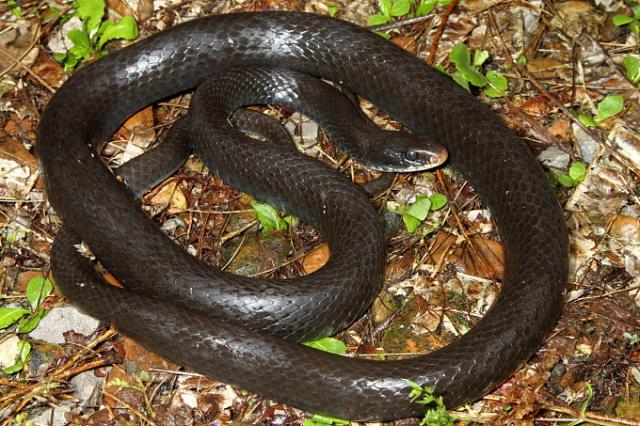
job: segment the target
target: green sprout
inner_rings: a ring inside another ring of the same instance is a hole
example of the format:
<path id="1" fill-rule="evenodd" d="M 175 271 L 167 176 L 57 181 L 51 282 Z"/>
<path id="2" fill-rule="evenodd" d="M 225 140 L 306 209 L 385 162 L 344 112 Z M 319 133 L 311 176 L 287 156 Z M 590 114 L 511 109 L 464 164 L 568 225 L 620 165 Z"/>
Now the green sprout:
<path id="1" fill-rule="evenodd" d="M 587 127 L 595 127 L 597 126 L 606 120 L 620 113 L 624 108 L 624 100 L 621 96 L 618 95 L 614 96 L 607 96 L 598 103 L 597 108 L 597 112 L 595 116 L 591 117 L 585 114 L 578 114 L 578 120 Z"/>
<path id="2" fill-rule="evenodd" d="M 46 315 L 46 311 L 42 306 L 42 302 L 51 294 L 53 287 L 51 281 L 41 276 L 32 278 L 27 285 L 26 294 L 26 298 L 30 305 L 30 309 L 21 308 L 5 307 L 0 308 L 0 330 L 7 328 L 17 323 L 16 333 L 21 334 L 25 334 L 30 332 L 35 329 L 41 320 Z M 7 375 L 16 373 L 22 370 L 26 363 L 31 350 L 31 344 L 25 340 L 20 340 L 17 342 L 19 354 L 14 365 L 4 368 L 3 371 Z"/>
<path id="3" fill-rule="evenodd" d="M 640 38 L 640 5 L 635 5 L 632 9 L 632 16 L 620 14 L 613 16 L 612 20 L 613 24 L 619 27 L 624 27 L 629 29 L 636 37 Z"/>
<path id="4" fill-rule="evenodd" d="M 67 36 L 73 45 L 66 53 L 53 54 L 56 60 L 64 64 L 64 71 L 68 72 L 87 59 L 104 56 L 108 53 L 104 48 L 106 43 L 112 40 L 120 39 L 131 40 L 136 38 L 139 33 L 137 24 L 134 18 L 130 16 L 124 16 L 119 21 L 103 20 L 105 9 L 104 0 L 74 0 L 75 13 L 82 21 L 82 29 L 70 30 Z"/>

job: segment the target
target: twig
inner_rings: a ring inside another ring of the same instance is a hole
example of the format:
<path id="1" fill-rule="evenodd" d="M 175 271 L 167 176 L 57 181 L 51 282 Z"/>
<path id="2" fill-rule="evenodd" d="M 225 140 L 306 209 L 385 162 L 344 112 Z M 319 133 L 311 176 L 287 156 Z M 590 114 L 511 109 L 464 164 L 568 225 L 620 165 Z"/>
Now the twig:
<path id="1" fill-rule="evenodd" d="M 368 27 L 369 30 L 374 31 L 385 31 L 423 22 L 433 18 L 431 14 L 423 16 L 407 19 L 401 20 L 390 23 L 382 24 Z"/>
<path id="2" fill-rule="evenodd" d="M 103 390 L 102 394 L 110 398 L 111 398 L 122 405 L 133 413 L 137 416 L 142 420 L 150 424 L 155 426 L 157 424 L 147 416 L 143 414 L 138 410 L 130 404 L 124 401 L 120 398 L 111 393 Z"/>
<path id="3" fill-rule="evenodd" d="M 435 61 L 435 58 L 439 43 L 442 36 L 448 23 L 449 17 L 458 3 L 458 0 L 452 0 L 448 7 L 445 10 L 442 16 L 440 24 L 437 31 L 434 36 L 430 49 L 429 56 L 426 62 L 430 65 L 433 65 Z"/>

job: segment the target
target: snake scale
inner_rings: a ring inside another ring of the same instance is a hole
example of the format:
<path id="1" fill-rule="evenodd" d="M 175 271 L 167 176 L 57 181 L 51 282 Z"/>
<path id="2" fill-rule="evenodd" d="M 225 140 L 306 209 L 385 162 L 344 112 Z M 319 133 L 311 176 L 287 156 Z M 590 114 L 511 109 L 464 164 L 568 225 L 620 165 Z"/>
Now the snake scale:
<path id="1" fill-rule="evenodd" d="M 425 407 L 408 402 L 408 380 L 434 387 L 450 407 L 476 400 L 510 377 L 539 347 L 556 322 L 562 307 L 567 261 L 567 233 L 561 210 L 543 172 L 524 144 L 490 110 L 449 79 L 395 45 L 356 25 L 319 15 L 290 12 L 267 12 L 209 16 L 179 25 L 113 53 L 78 71 L 57 91 L 44 112 L 38 132 L 37 151 L 49 200 L 70 231 L 57 236 L 51 263 L 57 283 L 70 300 L 98 318 L 114 323 L 119 329 L 160 354 L 204 374 L 306 410 L 354 420 L 386 420 L 421 414 Z M 380 362 L 339 357 L 302 346 L 295 342 L 335 332 L 347 326 L 366 310 L 383 282 L 384 250 L 374 211 L 364 193 L 310 159 L 273 157 L 266 144 L 245 147 L 243 160 L 219 147 L 217 173 L 243 190 L 258 195 L 265 192 L 281 206 L 319 228 L 331 247 L 332 257 L 324 268 L 289 285 L 264 280 L 260 282 L 211 270 L 192 258 L 154 227 L 125 188 L 98 159 L 94 147 L 109 137 L 126 117 L 145 106 L 197 86 L 212 75 L 233 68 L 250 66 L 285 67 L 342 84 L 390 114 L 415 134 L 429 136 L 447 147 L 452 166 L 461 171 L 491 210 L 506 252 L 506 275 L 498 299 L 473 329 L 446 347 L 423 356 L 405 360 Z M 81 257 L 60 255 L 77 237 L 86 242 L 99 260 L 120 280 L 127 290 L 103 285 L 95 269 Z M 332 182 L 319 195 L 304 191 L 300 181 Z M 288 195 L 267 186 L 280 177 L 286 181 Z"/>

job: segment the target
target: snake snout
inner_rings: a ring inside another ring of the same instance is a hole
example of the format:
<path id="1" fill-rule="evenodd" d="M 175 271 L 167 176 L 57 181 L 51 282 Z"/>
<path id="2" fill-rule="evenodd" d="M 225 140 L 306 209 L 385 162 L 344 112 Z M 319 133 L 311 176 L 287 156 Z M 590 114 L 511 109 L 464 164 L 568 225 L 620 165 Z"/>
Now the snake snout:
<path id="1" fill-rule="evenodd" d="M 387 172 L 411 172 L 427 170 L 440 166 L 448 159 L 448 153 L 445 147 L 427 138 L 414 136 L 410 134 L 398 132 L 388 132 L 384 150 L 380 153 L 378 161 L 376 165 L 376 169 Z"/>
<path id="2" fill-rule="evenodd" d="M 429 169 L 437 167 L 443 164 L 448 158 L 448 151 L 442 146 L 437 146 L 433 145 L 428 147 L 413 148 L 406 151 L 404 155 L 404 159 L 408 169 L 415 167 L 415 169 L 409 171 L 415 171 Z"/>

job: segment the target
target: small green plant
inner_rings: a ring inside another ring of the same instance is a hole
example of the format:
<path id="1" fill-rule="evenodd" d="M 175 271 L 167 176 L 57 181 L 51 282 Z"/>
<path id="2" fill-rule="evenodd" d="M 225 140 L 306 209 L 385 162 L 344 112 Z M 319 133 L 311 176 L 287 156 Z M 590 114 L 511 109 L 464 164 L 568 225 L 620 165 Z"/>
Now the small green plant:
<path id="1" fill-rule="evenodd" d="M 73 45 L 66 53 L 55 54 L 53 58 L 64 64 L 65 73 L 70 71 L 85 60 L 106 55 L 105 44 L 112 40 L 120 39 L 131 40 L 136 38 L 139 33 L 137 24 L 134 18 L 130 16 L 124 16 L 119 21 L 103 20 L 105 9 L 104 0 L 74 0 L 75 13 L 82 21 L 82 29 L 70 30 L 67 36 Z"/>
<path id="2" fill-rule="evenodd" d="M 627 78 L 634 84 L 640 83 L 640 60 L 633 56 L 626 56 L 623 61 L 623 64 L 625 68 Z"/>
<path id="3" fill-rule="evenodd" d="M 449 54 L 451 62 L 456 66 L 456 71 L 452 73 L 447 72 L 442 66 L 436 66 L 436 69 L 453 78 L 457 83 L 468 91 L 470 91 L 470 85 L 483 89 L 484 94 L 491 97 L 496 98 L 502 97 L 508 89 L 508 80 L 499 72 L 495 70 L 489 70 L 484 76 L 480 69 L 489 57 L 489 53 L 484 50 L 475 50 L 472 62 L 469 48 L 462 43 L 457 43 Z"/>
<path id="4" fill-rule="evenodd" d="M 30 309 L 20 308 L 0 308 L 0 330 L 7 328 L 17 323 L 16 333 L 21 334 L 25 334 L 30 332 L 35 329 L 41 320 L 47 314 L 42 306 L 42 302 L 50 295 L 53 289 L 52 282 L 41 276 L 31 279 L 27 285 L 26 294 L 27 299 L 30 305 Z M 25 340 L 18 340 L 18 348 L 19 354 L 14 365 L 4 368 L 3 371 L 6 374 L 13 374 L 22 370 L 27 360 L 31 350 L 31 344 Z"/>
<path id="5" fill-rule="evenodd" d="M 337 425 L 349 425 L 351 421 L 331 417 L 322 415 L 315 414 L 310 418 L 303 421 L 303 426 L 316 426 Z"/>
<path id="6" fill-rule="evenodd" d="M 338 339 L 330 337 L 326 337 L 320 339 L 303 343 L 305 345 L 311 347 L 315 349 L 334 354 L 338 355 L 342 355 L 346 354 L 347 348 L 344 342 Z"/>
<path id="7" fill-rule="evenodd" d="M 447 200 L 444 195 L 437 193 L 429 196 L 423 195 L 417 196 L 415 202 L 409 205 L 401 205 L 396 208 L 396 212 L 402 215 L 403 221 L 406 227 L 409 232 L 414 232 L 427 217 L 429 212 L 441 209 L 443 207 L 447 204 Z"/>
<path id="8" fill-rule="evenodd" d="M 520 54 L 517 59 L 517 63 L 521 66 L 526 66 L 527 62 L 527 58 L 524 54 Z"/>
<path id="9" fill-rule="evenodd" d="M 613 24 L 619 27 L 623 27 L 627 28 L 638 38 L 640 38 L 640 5 L 635 5 L 632 9 L 632 16 L 620 14 L 615 15 L 612 19 Z"/>
<path id="10" fill-rule="evenodd" d="M 332 2 L 327 2 L 326 5 L 328 12 L 329 16 L 334 17 L 335 17 L 340 10 L 340 6 Z"/>
<path id="11" fill-rule="evenodd" d="M 14 15 L 18 19 L 22 18 L 22 10 L 20 6 L 18 5 L 16 0 L 7 0 L 6 4 L 10 7 L 9 8 L 10 13 Z"/>
<path id="12" fill-rule="evenodd" d="M 583 180 L 586 174 L 586 167 L 584 163 L 578 162 L 573 162 L 569 168 L 568 173 L 553 173 L 551 178 L 555 184 L 558 184 L 566 188 L 570 188 L 574 187 Z"/>
<path id="13" fill-rule="evenodd" d="M 597 126 L 606 120 L 620 113 L 624 108 L 624 100 L 621 96 L 618 95 L 614 96 L 607 96 L 598 103 L 597 108 L 597 112 L 595 116 L 591 117 L 585 114 L 578 114 L 578 120 L 587 127 L 595 127 Z"/>
<path id="14" fill-rule="evenodd" d="M 425 425 L 432 426 L 454 426 L 453 418 L 445 406 L 442 396 L 437 396 L 434 394 L 435 390 L 433 387 L 423 386 L 411 381 L 407 380 L 406 381 L 412 389 L 409 394 L 409 398 L 411 402 L 423 405 L 427 405 L 431 407 L 427 409 L 426 413 L 420 423 L 421 426 Z"/>
<path id="15" fill-rule="evenodd" d="M 450 4 L 451 0 L 379 0 L 378 3 L 380 13 L 369 17 L 368 22 L 369 26 L 383 25 L 391 22 L 394 18 L 403 17 L 407 18 L 423 16 L 432 12 L 437 5 L 446 5 Z M 383 32 L 377 33 L 386 39 L 390 38 L 390 34 Z"/>
<path id="16" fill-rule="evenodd" d="M 277 209 L 268 204 L 253 200 L 251 204 L 256 214 L 256 217 L 261 224 L 263 233 L 267 233 L 272 230 L 286 231 L 290 225 L 293 225 L 295 218 L 290 215 L 283 217 L 281 217 Z"/>

